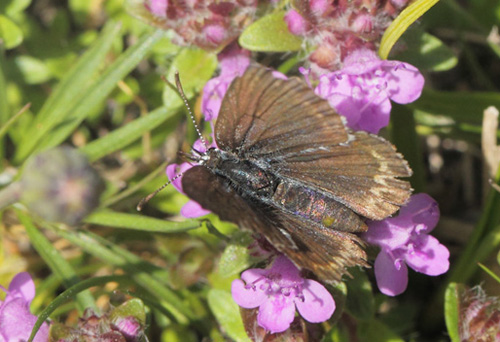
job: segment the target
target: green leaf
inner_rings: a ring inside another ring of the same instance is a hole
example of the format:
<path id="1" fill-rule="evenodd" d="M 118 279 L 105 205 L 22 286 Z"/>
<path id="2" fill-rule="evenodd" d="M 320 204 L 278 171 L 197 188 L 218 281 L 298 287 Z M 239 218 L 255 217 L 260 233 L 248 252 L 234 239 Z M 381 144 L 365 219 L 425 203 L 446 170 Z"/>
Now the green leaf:
<path id="1" fill-rule="evenodd" d="M 120 32 L 120 25 L 115 24 L 105 27 L 100 37 L 88 51 L 79 59 L 71 70 L 68 70 L 66 77 L 61 80 L 36 116 L 36 120 L 31 129 L 23 136 L 23 140 L 18 144 L 18 148 L 15 160 L 18 163 L 27 158 L 30 154 L 37 146 L 42 138 L 58 123 L 65 119 L 71 112 L 76 102 L 82 99 L 83 94 L 93 82 L 92 76 L 98 69 L 101 64 L 104 60 L 108 51 L 112 47 L 112 43 Z"/>
<path id="2" fill-rule="evenodd" d="M 88 115 L 92 113 L 95 108 L 101 104 L 116 86 L 116 83 L 122 79 L 140 63 L 156 42 L 160 40 L 164 35 L 163 31 L 159 30 L 151 35 L 145 35 L 134 45 L 127 50 L 108 68 L 102 74 L 88 90 L 84 92 L 80 99 L 68 114 L 64 121 L 60 121 L 59 123 L 43 141 L 39 149 L 47 149 L 58 145 L 65 140 Z"/>
<path id="3" fill-rule="evenodd" d="M 161 301 L 161 305 L 171 312 L 177 321 L 184 324 L 188 322 L 188 319 L 194 317 L 194 315 L 189 307 L 185 304 L 177 293 L 169 288 L 158 279 L 154 274 L 157 267 L 142 259 L 130 252 L 96 235 L 86 231 L 74 232 L 66 231 L 58 229 L 57 233 L 72 243 L 78 246 L 90 254 L 100 259 L 113 266 L 123 268 L 139 285 Z M 161 279 L 165 281 L 168 279 Z"/>
<path id="4" fill-rule="evenodd" d="M 139 139 L 143 134 L 152 130 L 176 114 L 176 110 L 168 110 L 164 106 L 151 112 L 144 116 L 142 116 L 98 139 L 91 142 L 79 149 L 88 157 L 91 162 L 95 161 L 109 154 L 122 149 Z"/>
<path id="5" fill-rule="evenodd" d="M 200 222 L 196 220 L 188 220 L 180 222 L 176 222 L 158 219 L 141 215 L 128 214 L 110 211 L 106 210 L 107 211 L 99 211 L 92 214 L 84 220 L 87 223 L 124 229 L 131 229 L 159 233 L 175 233 L 188 231 L 200 227 Z"/>
<path id="6" fill-rule="evenodd" d="M 38 315 L 38 318 L 34 326 L 28 342 L 31 342 L 35 336 L 36 333 L 43 323 L 49 318 L 50 314 L 65 302 L 70 299 L 79 294 L 83 291 L 91 287 L 103 285 L 109 282 L 126 283 L 130 282 L 130 277 L 126 276 L 104 276 L 100 277 L 95 277 L 79 282 L 66 290 L 59 295 Z"/>
<path id="7" fill-rule="evenodd" d="M 302 48 L 302 40 L 290 32 L 284 19 L 285 11 L 276 11 L 259 19 L 246 28 L 239 37 L 239 43 L 242 47 L 251 51 L 274 52 L 284 52 L 297 51 Z"/>
<path id="8" fill-rule="evenodd" d="M 178 72 L 185 95 L 188 99 L 201 91 L 206 83 L 212 76 L 217 66 L 217 59 L 215 54 L 199 49 L 185 48 L 173 60 L 167 75 L 167 79 L 171 84 L 175 85 L 175 73 Z M 183 103 L 177 92 L 167 86 L 164 90 L 163 95 L 163 100 L 166 107 L 170 109 L 182 107 Z"/>
<path id="9" fill-rule="evenodd" d="M 422 154 L 419 142 L 420 137 L 417 135 L 415 120 L 413 111 L 406 106 L 395 104 L 394 103 L 390 119 L 391 125 L 391 142 L 396 145 L 398 152 L 402 154 L 408 162 L 413 172 L 410 181 L 412 186 L 416 192 L 421 192 L 425 191 L 425 166 L 423 165 Z"/>
<path id="10" fill-rule="evenodd" d="M 22 55 L 17 57 L 13 60 L 23 76 L 24 80 L 27 84 L 38 84 L 43 83 L 49 80 L 52 76 L 51 72 L 44 62 L 36 58 L 26 55 Z"/>
<path id="11" fill-rule="evenodd" d="M 3 12 L 10 16 L 14 16 L 23 11 L 31 4 L 32 0 L 2 0 L 2 4 L 0 6 L 0 12 Z"/>
<path id="12" fill-rule="evenodd" d="M 259 259 L 250 255 L 248 245 L 254 241 L 250 233 L 245 231 L 236 231 L 231 238 L 231 240 L 226 247 L 218 263 L 218 273 L 223 277 L 228 277 L 237 274 L 246 269 L 259 260 Z"/>
<path id="13" fill-rule="evenodd" d="M 11 49 L 16 47 L 22 43 L 23 39 L 23 34 L 20 28 L 11 20 L 4 15 L 0 15 L 0 45 L 3 45 L 7 49 Z"/>
<path id="14" fill-rule="evenodd" d="M 415 21 L 439 1 L 440 0 L 416 0 L 403 10 L 400 14 L 391 24 L 384 33 L 379 49 L 379 56 L 383 59 L 387 59 L 389 53 L 393 46 L 399 38 L 407 29 Z"/>
<path id="15" fill-rule="evenodd" d="M 356 267 L 349 269 L 349 271 L 353 277 L 348 279 L 345 282 L 347 289 L 346 308 L 348 312 L 358 319 L 363 320 L 368 320 L 373 318 L 375 314 L 375 304 L 371 284 L 365 272 L 360 267 Z"/>
<path id="16" fill-rule="evenodd" d="M 461 340 L 459 332 L 459 323 L 460 301 L 460 292 L 464 290 L 463 285 L 455 283 L 450 283 L 447 288 L 445 294 L 444 312 L 445 316 L 445 320 L 448 334 L 452 342 L 460 342 Z"/>
<path id="17" fill-rule="evenodd" d="M 241 342 L 250 341 L 245 331 L 238 306 L 234 301 L 230 293 L 222 290 L 214 289 L 210 289 L 208 293 L 208 304 L 211 310 L 214 314 L 221 327 L 229 337 L 235 341 Z"/>
<path id="18" fill-rule="evenodd" d="M 454 120 L 480 124 L 482 123 L 483 111 L 489 106 L 494 106 L 500 109 L 500 94 L 495 92 L 451 92 L 437 91 L 425 88 L 420 98 L 416 101 L 408 105 L 410 108 L 433 114 L 449 116 Z"/>
<path id="19" fill-rule="evenodd" d="M 406 44 L 406 49 L 401 52 L 390 56 L 393 59 L 405 61 L 415 66 L 420 70 L 445 71 L 455 67 L 458 62 L 458 59 L 450 48 L 449 48 L 438 38 L 430 34 L 418 29 L 413 29 L 406 32 L 401 39 Z"/>
<path id="20" fill-rule="evenodd" d="M 361 321 L 358 326 L 358 333 L 359 341 L 382 342 L 403 342 L 405 341 L 401 338 L 388 327 L 384 324 L 378 320 L 374 319 L 367 321 Z"/>
<path id="21" fill-rule="evenodd" d="M 78 283 L 80 280 L 71 266 L 62 256 L 59 252 L 34 225 L 29 217 L 18 209 L 17 211 L 17 215 L 19 219 L 24 226 L 33 246 L 50 268 L 62 281 L 65 287 L 68 288 Z M 80 312 L 83 312 L 85 308 L 92 308 L 97 311 L 98 310 L 93 297 L 89 291 L 81 292 L 77 297 L 77 301 Z"/>

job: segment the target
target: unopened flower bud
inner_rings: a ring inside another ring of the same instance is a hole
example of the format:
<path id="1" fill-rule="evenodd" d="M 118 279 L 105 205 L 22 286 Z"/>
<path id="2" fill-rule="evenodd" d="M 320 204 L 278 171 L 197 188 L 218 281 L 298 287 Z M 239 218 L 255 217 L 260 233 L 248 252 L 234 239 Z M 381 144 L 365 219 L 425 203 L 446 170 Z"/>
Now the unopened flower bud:
<path id="1" fill-rule="evenodd" d="M 86 157 L 74 149 L 67 147 L 59 147 L 41 153 L 28 160 L 20 182 L 22 191 L 20 199 L 30 210 L 46 220 L 66 223 L 73 226 L 98 206 L 100 194 L 103 190 L 103 182 L 96 170 L 91 167 Z"/>
<path id="2" fill-rule="evenodd" d="M 145 311 L 143 303 L 138 299 L 131 299 L 115 308 L 110 312 L 101 316 L 96 315 L 91 309 L 86 309 L 77 327 L 67 327 L 61 324 L 55 324 L 51 327 L 50 336 L 50 341 L 65 342 L 141 342 L 147 340 L 144 335 L 145 319 Z"/>

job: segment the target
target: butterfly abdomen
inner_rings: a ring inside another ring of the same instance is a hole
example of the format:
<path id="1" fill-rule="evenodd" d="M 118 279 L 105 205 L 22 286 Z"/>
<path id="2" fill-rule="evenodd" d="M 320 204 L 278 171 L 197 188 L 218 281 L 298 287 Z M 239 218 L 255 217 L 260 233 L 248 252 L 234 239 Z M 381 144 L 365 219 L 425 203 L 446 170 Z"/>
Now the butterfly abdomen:
<path id="1" fill-rule="evenodd" d="M 366 227 L 363 221 L 350 209 L 342 205 L 337 201 L 320 192 L 314 190 L 305 186 L 288 181 L 281 181 L 277 186 L 272 198 L 272 202 L 279 207 L 288 211 L 295 215 L 299 216 L 308 221 L 314 222 L 325 228 L 333 228 L 340 231 L 356 232 L 365 231 Z"/>

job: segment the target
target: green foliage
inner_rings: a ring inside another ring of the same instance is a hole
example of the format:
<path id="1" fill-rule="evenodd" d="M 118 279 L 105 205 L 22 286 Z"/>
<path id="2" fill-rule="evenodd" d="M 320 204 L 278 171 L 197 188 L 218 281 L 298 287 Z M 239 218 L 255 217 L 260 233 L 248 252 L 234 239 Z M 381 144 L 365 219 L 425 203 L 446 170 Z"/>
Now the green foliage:
<path id="1" fill-rule="evenodd" d="M 253 235 L 210 214 L 200 220 L 179 218 L 179 210 L 189 200 L 170 185 L 146 205 L 142 214 L 135 210 L 140 199 L 167 182 L 163 171 L 168 163 L 180 161 L 177 151 L 189 152 L 190 143 L 197 138 L 173 80 L 177 71 L 197 121 L 203 116 L 200 109 L 202 91 L 208 80 L 218 75 L 218 54 L 190 46 L 180 46 L 174 32 L 154 29 L 125 12 L 125 0 L 80 0 L 38 2 L 29 0 L 1 0 L 0 7 L 0 185 L 5 190 L 10 182 L 22 177 L 27 159 L 34 154 L 59 145 L 73 145 L 85 154 L 106 181 L 106 191 L 97 210 L 76 226 L 48 223 L 19 204 L 1 212 L 3 220 L 0 232 L 0 272 L 2 285 L 19 270 L 28 268 L 37 280 L 37 295 L 31 308 L 40 313 L 35 331 L 47 317 L 60 322 L 75 316 L 70 312 L 108 303 L 114 289 L 119 300 L 132 297 L 124 307 L 117 305 L 114 315 L 134 315 L 163 341 L 248 341 L 238 307 L 230 295 L 231 284 L 245 269 L 263 267 L 265 259 L 252 249 Z M 496 0 L 458 1 L 415 0 L 386 30 L 378 54 L 413 64 L 425 73 L 426 86 L 419 100 L 407 105 L 393 105 L 387 136 L 408 161 L 414 173 L 410 180 L 415 192 L 427 191 L 439 200 L 444 218 L 436 230 L 453 249 L 451 274 L 424 281 L 411 270 L 407 294 L 392 299 L 377 293 L 372 270 L 352 269 L 343 283 L 325 285 L 335 298 L 336 310 L 331 320 L 317 327 L 326 331 L 323 342 L 360 342 L 442 341 L 446 330 L 452 342 L 459 342 L 460 292 L 467 286 L 498 279 L 489 261 L 492 255 L 500 256 L 500 193 L 474 181 L 481 179 L 480 146 L 484 108 L 492 105 L 500 108 L 498 60 L 500 56 L 500 46 L 490 30 L 500 19 L 500 4 Z M 260 6 L 252 23 L 244 28 L 237 42 L 252 53 L 252 58 L 294 77 L 314 47 L 306 40 L 290 33 L 283 19 L 287 9 L 299 2 L 282 0 L 276 7 Z M 465 241 L 453 238 L 464 235 L 462 224 L 472 232 Z M 435 155 L 442 157 L 442 171 L 435 171 Z M 141 0 L 129 1 L 142 9 L 138 16 L 146 13 Z M 448 147 L 455 143 L 468 145 L 466 151 Z M 444 143 L 435 148 L 430 141 L 437 138 Z M 461 163 L 468 158 L 473 160 L 467 169 Z M 369 264 L 377 256 L 369 253 Z M 499 183 L 499 175 L 489 177 Z"/>
<path id="2" fill-rule="evenodd" d="M 252 51 L 275 52 L 297 51 L 301 49 L 302 45 L 302 40 L 289 32 L 286 24 L 283 19 L 285 12 L 283 11 L 276 11 L 259 19 L 246 28 L 239 38 L 239 44 L 246 49 Z"/>

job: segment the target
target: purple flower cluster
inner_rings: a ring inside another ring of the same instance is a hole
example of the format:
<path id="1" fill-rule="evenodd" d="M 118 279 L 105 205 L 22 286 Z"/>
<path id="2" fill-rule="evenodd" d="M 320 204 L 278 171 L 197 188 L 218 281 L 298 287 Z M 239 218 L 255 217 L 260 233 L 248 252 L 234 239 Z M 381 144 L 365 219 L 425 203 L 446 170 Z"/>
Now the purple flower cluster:
<path id="1" fill-rule="evenodd" d="M 24 341 L 28 340 L 35 322 L 36 324 L 37 317 L 30 313 L 30 305 L 35 296 L 35 285 L 30 275 L 26 271 L 16 275 L 11 282 L 8 289 L 0 287 L 7 294 L 3 302 L 0 300 L 0 342 L 11 342 Z M 33 342 L 48 342 L 49 327 L 47 323 L 43 323 L 36 335 Z"/>
<path id="2" fill-rule="evenodd" d="M 203 89 L 202 106 L 202 111 L 207 121 L 215 120 L 217 117 L 221 106 L 222 100 L 231 82 L 238 76 L 242 76 L 250 63 L 250 52 L 242 49 L 235 43 L 230 45 L 219 54 L 218 55 L 220 70 L 219 76 L 213 78 L 207 82 Z"/>
<path id="3" fill-rule="evenodd" d="M 378 246 L 382 249 L 376 258 L 374 268 L 377 284 L 381 292 L 390 296 L 395 296 L 405 291 L 408 283 L 408 266 L 418 272 L 435 277 L 448 271 L 449 265 L 449 250 L 435 238 L 429 234 L 437 224 L 440 215 L 438 205 L 428 194 L 414 194 L 407 205 L 401 208 L 398 216 L 380 221 L 370 221 L 368 232 L 364 233 L 363 238 L 368 242 Z"/>
<path id="4" fill-rule="evenodd" d="M 233 298 L 239 306 L 249 309 L 259 307 L 257 321 L 259 325 L 272 333 L 282 332 L 288 329 L 295 318 L 295 308 L 306 321 L 317 323 L 328 320 L 335 310 L 335 303 L 331 295 L 324 286 L 314 280 L 301 278 L 300 272 L 294 264 L 283 255 L 278 255 L 269 269 L 250 269 L 243 272 L 241 276 L 243 280 L 237 279 L 233 281 L 231 289 Z"/>
<path id="5" fill-rule="evenodd" d="M 142 3 L 152 17 L 148 22 L 166 29 L 171 29 L 177 34 L 174 38 L 174 42 L 180 45 L 195 45 L 207 50 L 217 50 L 222 48 L 238 37 L 241 31 L 250 23 L 257 8 L 257 0 L 234 0 L 217 2 L 205 0 L 179 1 L 165 0 L 146 0 Z"/>
<path id="6" fill-rule="evenodd" d="M 290 33 L 301 36 L 313 46 L 318 46 L 308 58 L 314 75 L 324 74 L 330 71 L 337 70 L 342 66 L 343 60 L 355 50 L 364 49 L 374 50 L 385 30 L 389 26 L 393 19 L 407 4 L 408 0 L 342 0 L 333 2 L 325 0 L 310 0 L 302 2 L 296 9 L 289 10 L 285 17 Z"/>
<path id="7" fill-rule="evenodd" d="M 320 76 L 318 85 L 315 90 L 316 94 L 328 100 L 331 106 L 347 119 L 347 125 L 354 130 L 362 130 L 377 134 L 382 127 L 388 126 L 391 110 L 391 100 L 401 104 L 405 104 L 415 101 L 421 94 L 424 83 L 424 78 L 417 68 L 407 63 L 396 61 L 381 60 L 373 51 L 365 49 L 355 51 L 345 59 L 343 69 Z"/>
<path id="8" fill-rule="evenodd" d="M 166 174 L 168 178 L 171 183 L 180 193 L 184 194 L 182 187 L 182 181 L 181 177 L 175 177 L 182 174 L 192 167 L 194 166 L 188 162 L 185 162 L 181 164 L 171 164 L 167 166 L 166 170 Z M 189 200 L 181 209 L 180 214 L 187 218 L 194 218 L 206 215 L 211 212 L 202 208 L 200 204 L 193 200 Z M 207 148 L 202 142 L 201 140 L 197 140 L 193 145 L 193 149 L 202 153 L 206 152 Z M 214 142 L 210 147 L 216 147 Z"/>

